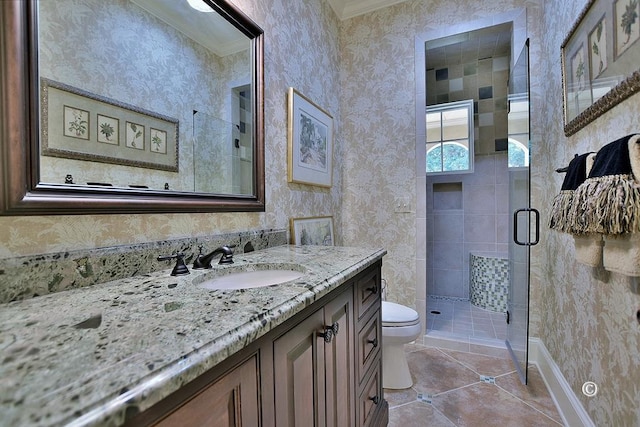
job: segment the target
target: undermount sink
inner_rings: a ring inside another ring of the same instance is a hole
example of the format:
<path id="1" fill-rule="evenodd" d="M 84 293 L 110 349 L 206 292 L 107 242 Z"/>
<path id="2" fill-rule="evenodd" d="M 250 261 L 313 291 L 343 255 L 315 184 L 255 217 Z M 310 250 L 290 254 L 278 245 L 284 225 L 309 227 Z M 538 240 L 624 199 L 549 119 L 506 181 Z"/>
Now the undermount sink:
<path id="1" fill-rule="evenodd" d="M 305 274 L 301 266 L 287 264 L 274 266 L 270 264 L 253 264 L 237 267 L 233 267 L 208 274 L 194 279 L 194 284 L 200 287 L 211 290 L 230 290 L 256 288 L 281 284 L 295 280 L 299 278 Z"/>

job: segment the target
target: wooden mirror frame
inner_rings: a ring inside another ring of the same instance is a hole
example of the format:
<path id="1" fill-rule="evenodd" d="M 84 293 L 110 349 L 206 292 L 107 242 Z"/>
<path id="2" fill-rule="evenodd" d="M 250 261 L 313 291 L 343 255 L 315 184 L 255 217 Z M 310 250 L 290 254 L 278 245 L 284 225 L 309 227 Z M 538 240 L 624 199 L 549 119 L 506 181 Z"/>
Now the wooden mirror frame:
<path id="1" fill-rule="evenodd" d="M 0 215 L 112 214 L 117 213 L 253 212 L 265 211 L 264 132 L 264 111 L 263 30 L 235 6 L 223 0 L 206 0 L 211 7 L 252 40 L 252 71 L 255 96 L 252 101 L 255 114 L 253 135 L 255 158 L 253 182 L 255 194 L 251 196 L 127 189 L 80 187 L 39 182 L 40 149 L 39 74 L 38 70 L 37 17 L 37 8 L 35 0 L 11 0 L 0 2 L 0 177 Z"/>

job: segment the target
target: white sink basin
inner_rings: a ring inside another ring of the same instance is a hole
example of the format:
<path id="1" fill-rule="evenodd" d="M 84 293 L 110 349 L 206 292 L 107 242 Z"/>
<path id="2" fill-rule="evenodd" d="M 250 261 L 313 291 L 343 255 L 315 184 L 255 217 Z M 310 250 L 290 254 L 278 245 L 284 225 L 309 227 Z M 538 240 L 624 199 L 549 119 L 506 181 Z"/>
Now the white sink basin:
<path id="1" fill-rule="evenodd" d="M 293 266 L 283 266 L 275 269 L 271 266 L 250 265 L 240 270 L 234 270 L 227 272 L 223 270 L 219 272 L 213 277 L 205 276 L 203 281 L 194 278 L 194 283 L 200 287 L 212 290 L 227 290 L 257 288 L 280 284 L 295 280 L 304 275 L 303 271 L 295 270 Z"/>

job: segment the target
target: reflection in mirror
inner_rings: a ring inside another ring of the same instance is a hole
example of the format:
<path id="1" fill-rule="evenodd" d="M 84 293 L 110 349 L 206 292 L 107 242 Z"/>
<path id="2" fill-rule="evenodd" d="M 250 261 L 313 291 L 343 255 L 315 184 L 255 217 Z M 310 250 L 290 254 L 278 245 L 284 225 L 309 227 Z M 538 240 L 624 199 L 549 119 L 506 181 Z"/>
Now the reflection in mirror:
<path id="1" fill-rule="evenodd" d="M 0 146 L 5 152 L 1 161 L 7 179 L 2 188 L 0 207 L 1 214 L 56 214 L 63 213 L 264 211 L 264 168 L 262 30 L 226 0 L 74 0 L 34 1 L 11 0 L 2 2 L 2 38 L 6 47 L 0 54 L 2 104 L 0 110 L 3 128 Z M 196 10 L 190 3 L 198 5 L 203 11 Z M 28 112 L 18 106 L 29 105 Z"/>
<path id="2" fill-rule="evenodd" d="M 89 182 L 107 183 L 119 187 L 142 185 L 152 189 L 162 189 L 166 186 L 175 191 L 197 191 L 220 194 L 235 194 L 232 180 L 233 158 L 239 158 L 240 147 L 235 147 L 233 130 L 250 123 L 251 109 L 244 109 L 241 119 L 236 85 L 251 85 L 251 40 L 217 14 L 201 12 L 189 6 L 186 1 L 164 0 L 125 0 L 104 2 L 100 0 L 39 1 L 39 32 L 40 76 L 103 97 L 152 113 L 177 119 L 179 124 L 176 136 L 157 130 L 160 126 L 150 120 L 150 115 L 111 108 L 107 105 L 86 102 L 80 97 L 48 110 L 49 123 L 63 122 L 65 128 L 48 134 L 48 139 L 60 141 L 56 145 L 73 147 L 78 140 L 88 149 L 99 153 L 104 146 L 125 159 L 150 159 L 146 164 L 150 167 L 132 167 L 113 160 L 109 162 L 76 160 L 71 156 L 41 156 L 40 182 L 61 183 L 70 173 L 75 183 L 85 185 Z M 191 118 L 194 109 L 209 117 L 208 134 L 200 132 L 196 139 Z M 178 148 L 178 171 L 164 171 L 152 166 L 174 155 Z M 203 154 L 216 154 L 220 145 L 229 147 L 229 155 L 207 159 Z M 205 164 L 211 160 L 207 175 L 197 176 L 194 169 L 197 164 Z M 67 131 L 77 122 L 83 125 L 76 133 Z M 251 151 L 252 141 L 244 141 L 245 150 Z M 167 144 L 167 140 L 177 137 L 177 144 Z M 200 147 L 193 147 L 197 140 Z"/>

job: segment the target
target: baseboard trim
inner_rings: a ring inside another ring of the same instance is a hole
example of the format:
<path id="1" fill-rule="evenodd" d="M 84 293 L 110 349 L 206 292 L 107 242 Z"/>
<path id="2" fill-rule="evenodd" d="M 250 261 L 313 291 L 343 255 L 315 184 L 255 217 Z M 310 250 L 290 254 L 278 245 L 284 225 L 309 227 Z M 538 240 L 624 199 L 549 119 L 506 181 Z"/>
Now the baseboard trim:
<path id="1" fill-rule="evenodd" d="M 528 342 L 529 344 L 529 362 L 536 364 L 555 403 L 566 426 L 574 426 L 595 427 L 595 425 L 584 408 L 552 357 L 541 339 L 536 337 L 530 337 Z"/>

